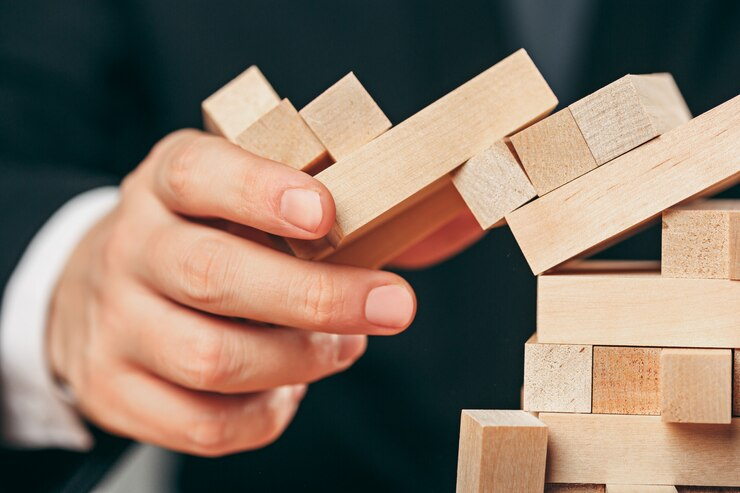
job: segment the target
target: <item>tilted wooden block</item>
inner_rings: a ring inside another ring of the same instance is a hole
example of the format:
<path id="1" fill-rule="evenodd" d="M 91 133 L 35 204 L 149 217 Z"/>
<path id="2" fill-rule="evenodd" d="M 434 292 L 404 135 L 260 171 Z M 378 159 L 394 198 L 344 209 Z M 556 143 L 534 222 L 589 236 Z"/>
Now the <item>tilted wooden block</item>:
<path id="1" fill-rule="evenodd" d="M 511 492 L 532 493 L 539 493 L 543 492 L 547 443 L 547 428 L 533 416 L 523 411 L 499 410 L 462 410 L 456 493 L 507 493 Z"/>
<path id="2" fill-rule="evenodd" d="M 488 229 L 501 222 L 506 214 L 521 206 L 536 196 L 535 190 L 508 145 L 502 140 L 468 160 L 465 164 L 453 172 L 452 177 L 453 183 L 483 229 Z"/>
<path id="3" fill-rule="evenodd" d="M 603 414 L 661 415 L 660 387 L 660 348 L 616 347 L 594 346 L 593 351 L 593 389 L 592 412 Z"/>
<path id="4" fill-rule="evenodd" d="M 334 198 L 337 210 L 336 223 L 328 239 L 335 246 L 372 225 L 387 219 L 387 214 L 397 214 L 393 209 L 498 140 L 548 113 L 557 103 L 556 98 L 526 53 L 520 50 L 497 64 L 315 176 L 328 187 Z"/>
<path id="5" fill-rule="evenodd" d="M 734 357 L 733 388 L 733 416 L 740 416 L 740 349 L 734 349 Z"/>
<path id="6" fill-rule="evenodd" d="M 728 349 L 702 349 L 668 348 L 661 351 L 661 374 L 662 420 L 666 422 L 725 424 L 730 423 L 732 418 L 732 365 L 733 361 L 732 351 Z"/>
<path id="7" fill-rule="evenodd" d="M 667 73 L 643 75 L 627 75 L 569 106 L 569 108 L 597 164 L 601 165 L 667 131 L 690 120 L 691 114 L 672 76 Z"/>
<path id="8" fill-rule="evenodd" d="M 584 138 L 569 109 L 566 108 L 554 114 L 512 136 L 511 141 L 538 195 L 542 196 L 568 182 L 596 168 L 597 164 Z"/>
<path id="9" fill-rule="evenodd" d="M 600 345 L 632 346 L 740 348 L 740 319 L 737 308 L 740 304 L 740 285 L 736 281 L 712 279 L 672 279 L 661 276 L 658 262 L 581 261 L 538 277 L 537 320 L 538 340 L 542 343 L 570 344 L 577 343 Z"/>
<path id="10" fill-rule="evenodd" d="M 288 99 L 284 99 L 281 103 L 260 118 L 236 137 L 235 143 L 244 149 L 258 155 L 287 165 L 300 170 L 309 170 L 315 166 L 320 166 L 328 157 L 326 150 L 318 139 L 306 124 Z"/>
<path id="11" fill-rule="evenodd" d="M 327 149 L 334 161 L 342 159 L 355 150 L 380 135 L 391 127 L 391 123 L 353 73 L 349 73 L 298 112 Z"/>
<path id="12" fill-rule="evenodd" d="M 740 200 L 712 200 L 696 201 L 689 204 L 669 209 L 663 212 L 662 223 L 662 275 L 670 277 L 684 277 L 729 279 L 733 277 L 736 244 L 740 229 L 735 225 L 740 223 Z"/>
<path id="13" fill-rule="evenodd" d="M 592 376 L 593 360 L 592 347 L 588 345 L 570 345 L 540 344 L 534 335 L 525 345 L 524 380 L 524 390 L 523 409 L 527 411 L 570 412 L 587 413 L 591 412 L 592 396 Z"/>
<path id="14" fill-rule="evenodd" d="M 252 66 L 202 102 L 202 111 L 205 129 L 213 133 L 222 136 L 233 142 L 239 134 L 254 123 L 261 117 L 281 103 L 278 95 L 256 66 Z"/>
<path id="15" fill-rule="evenodd" d="M 660 417 L 592 414 L 564 414 L 540 413 L 538 418 L 548 426 L 547 482 L 566 483 L 686 485 L 706 486 L 719 485 L 731 487 L 740 486 L 740 470 L 737 466 L 740 455 L 740 419 L 735 419 L 728 425 L 700 425 L 664 423 Z"/>
<path id="16" fill-rule="evenodd" d="M 559 484 L 549 483 L 545 485 L 545 493 L 605 493 L 605 485 L 591 484 Z"/>
<path id="17" fill-rule="evenodd" d="M 703 192 L 714 192 L 740 182 L 740 98 L 735 98 L 590 172 L 507 215 L 507 221 L 534 273 L 539 274 L 573 257 L 599 249 L 635 230 L 660 214 L 663 210 Z"/>
<path id="18" fill-rule="evenodd" d="M 661 485 L 612 485 L 606 484 L 606 493 L 677 493 L 677 490 L 675 486 Z"/>

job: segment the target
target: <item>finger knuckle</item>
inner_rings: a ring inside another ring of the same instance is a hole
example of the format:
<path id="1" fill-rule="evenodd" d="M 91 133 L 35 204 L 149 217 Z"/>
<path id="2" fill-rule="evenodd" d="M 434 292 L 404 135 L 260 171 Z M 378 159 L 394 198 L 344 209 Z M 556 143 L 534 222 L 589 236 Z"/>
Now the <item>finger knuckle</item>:
<path id="1" fill-rule="evenodd" d="M 228 432 L 228 422 L 223 413 L 217 412 L 212 412 L 203 417 L 193 424 L 186 432 L 189 440 L 191 452 L 198 455 L 209 457 L 215 457 L 223 455 L 229 452 L 231 444 L 231 439 Z"/>
<path id="2" fill-rule="evenodd" d="M 186 202 L 192 195 L 193 191 L 193 186 L 197 180 L 197 171 L 200 160 L 201 150 L 205 137 L 195 135 L 175 147 L 170 158 L 166 163 L 164 169 L 164 179 L 165 185 L 174 200 L 178 203 Z"/>
<path id="3" fill-rule="evenodd" d="M 227 245 L 221 240 L 210 238 L 200 238 L 191 247 L 186 249 L 182 261 L 182 274 L 180 278 L 180 289 L 186 300 L 200 304 L 217 305 L 223 301 L 227 278 L 229 259 Z"/>
<path id="4" fill-rule="evenodd" d="M 285 406 L 290 405 L 283 399 L 274 399 L 265 403 L 262 411 L 261 420 L 261 427 L 252 448 L 260 448 L 273 443 L 281 436 L 287 423 L 285 418 L 286 414 Z"/>
<path id="5" fill-rule="evenodd" d="M 307 362 L 309 372 L 313 375 L 325 373 L 326 371 L 334 368 L 338 349 L 338 335 L 314 332 L 307 334 L 305 341 L 304 353 L 306 356 L 305 361 Z"/>
<path id="6" fill-rule="evenodd" d="M 224 336 L 219 332 L 214 332 L 202 337 L 193 349 L 191 354 L 185 363 L 187 371 L 187 379 L 194 388 L 201 390 L 217 390 L 223 386 L 231 374 L 225 354 L 225 343 Z"/>
<path id="7" fill-rule="evenodd" d="M 302 294 L 300 298 L 301 302 L 299 306 L 305 319 L 314 326 L 326 326 L 332 324 L 341 310 L 343 302 L 343 295 L 335 280 L 330 275 L 320 272 L 304 278 L 300 287 Z"/>

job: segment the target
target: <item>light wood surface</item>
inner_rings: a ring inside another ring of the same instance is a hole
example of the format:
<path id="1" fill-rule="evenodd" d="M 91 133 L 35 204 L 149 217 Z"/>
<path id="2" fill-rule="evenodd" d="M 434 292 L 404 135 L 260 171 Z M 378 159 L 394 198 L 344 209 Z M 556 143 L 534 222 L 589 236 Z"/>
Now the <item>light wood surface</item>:
<path id="1" fill-rule="evenodd" d="M 675 486 L 661 485 L 612 485 L 606 484 L 606 493 L 677 493 L 677 490 Z"/>
<path id="2" fill-rule="evenodd" d="M 559 484 L 549 483 L 545 485 L 544 493 L 605 493 L 605 485 L 591 484 Z"/>
<path id="3" fill-rule="evenodd" d="M 735 280 L 740 280 L 740 214 L 732 213 L 730 220 L 730 279 Z"/>
<path id="4" fill-rule="evenodd" d="M 497 410 L 462 410 L 457 481 L 457 493 L 509 493 L 514 491 L 524 493 L 542 493 L 544 486 L 544 479 L 547 444 L 547 428 L 533 416 L 523 411 Z"/>
<path id="5" fill-rule="evenodd" d="M 558 101 L 525 51 L 520 50 L 474 78 L 317 175 L 332 193 L 337 207 L 337 221 L 328 239 L 336 246 L 375 222 L 382 222 L 387 214 L 404 201 L 454 169 L 495 142 L 549 113 Z"/>
<path id="6" fill-rule="evenodd" d="M 538 341 L 545 343 L 631 346 L 740 348 L 740 319 L 737 308 L 740 304 L 740 284 L 735 281 L 715 279 L 674 279 L 661 276 L 658 262 L 639 263 L 614 261 L 597 263 L 595 270 L 591 267 L 593 260 L 571 264 L 562 275 L 558 271 L 538 277 L 537 318 Z M 644 265 L 640 271 L 634 267 Z"/>
<path id="7" fill-rule="evenodd" d="M 580 254 L 600 248 L 636 229 L 665 210 L 710 188 L 714 191 L 740 181 L 740 101 L 740 96 L 735 98 L 590 172 L 507 215 L 506 219 L 534 273 L 538 274 Z"/>
<path id="8" fill-rule="evenodd" d="M 735 244 L 736 240 L 733 236 L 738 233 L 732 223 L 740 220 L 740 199 L 731 199 L 698 201 L 664 211 L 662 217 L 662 252 L 661 259 L 662 275 L 671 277 L 715 278 L 727 279 L 732 277 Z"/>
<path id="9" fill-rule="evenodd" d="M 733 416 L 740 416 L 740 349 L 734 349 L 734 360 L 733 383 Z"/>
<path id="10" fill-rule="evenodd" d="M 535 197 L 536 193 L 532 185 L 514 155 L 502 139 L 469 160 L 452 174 L 453 183 L 483 229 L 488 229 L 501 222 L 505 215 L 519 207 Z"/>
<path id="11" fill-rule="evenodd" d="M 342 159 L 355 150 L 380 135 L 391 127 L 391 123 L 354 74 L 349 73 L 298 112 L 327 149 L 334 161 Z"/>
<path id="12" fill-rule="evenodd" d="M 725 424 L 730 423 L 732 412 L 732 389 L 733 357 L 731 349 L 668 348 L 661 351 L 661 374 L 660 381 L 662 401 L 662 418 L 664 422 Z"/>
<path id="13" fill-rule="evenodd" d="M 593 390 L 592 413 L 607 414 L 661 415 L 660 384 L 660 348 L 643 348 L 595 346 L 593 350 Z"/>
<path id="14" fill-rule="evenodd" d="M 665 423 L 658 416 L 637 416 L 590 414 L 562 414 L 540 413 L 538 418 L 548 426 L 547 481 L 559 483 L 648 484 L 709 486 L 713 485 L 740 486 L 740 470 L 737 466 L 740 455 L 740 419 L 734 419 L 730 425 L 700 425 Z"/>
<path id="15" fill-rule="evenodd" d="M 667 131 L 690 120 L 691 114 L 672 76 L 666 73 L 643 75 L 627 75 L 584 98 L 572 104 L 569 108 L 597 164 L 601 165 Z"/>
<path id="16" fill-rule="evenodd" d="M 205 129 L 212 133 L 223 136 L 233 142 L 239 134 L 253 124 L 261 117 L 280 104 L 280 98 L 261 72 L 256 66 L 252 66 L 202 102 L 202 112 Z"/>
<path id="17" fill-rule="evenodd" d="M 512 136 L 511 141 L 538 195 L 542 196 L 570 181 L 596 168 L 597 164 L 584 138 L 569 109 L 565 108 Z"/>
<path id="18" fill-rule="evenodd" d="M 592 372 L 593 364 L 591 345 L 573 345 L 541 344 L 537 342 L 537 336 L 533 336 L 525 345 L 523 409 L 527 411 L 544 412 L 570 412 L 587 413 L 591 412 L 592 396 Z"/>

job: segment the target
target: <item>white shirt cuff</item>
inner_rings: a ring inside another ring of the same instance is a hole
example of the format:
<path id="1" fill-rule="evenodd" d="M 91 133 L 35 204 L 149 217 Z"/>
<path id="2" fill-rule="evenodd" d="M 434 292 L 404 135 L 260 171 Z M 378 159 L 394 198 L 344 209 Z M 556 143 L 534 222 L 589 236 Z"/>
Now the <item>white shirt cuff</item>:
<path id="1" fill-rule="evenodd" d="M 68 397 L 56 383 L 48 365 L 45 346 L 47 318 L 52 294 L 59 277 L 75 247 L 90 228 L 114 207 L 118 200 L 118 188 L 106 187 L 86 192 L 70 200 L 52 216 L 32 240 L 9 280 L 4 292 L 0 312 L 0 386 L 2 405 L 2 438 L 8 445 L 27 448 L 63 448 L 86 451 L 92 447 L 93 439 Z"/>

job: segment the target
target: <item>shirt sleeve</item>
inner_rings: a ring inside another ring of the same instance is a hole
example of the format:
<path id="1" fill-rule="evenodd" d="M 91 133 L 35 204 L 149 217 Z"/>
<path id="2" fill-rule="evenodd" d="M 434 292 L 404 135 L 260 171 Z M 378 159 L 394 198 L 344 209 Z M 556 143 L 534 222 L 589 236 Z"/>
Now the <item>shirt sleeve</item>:
<path id="1" fill-rule="evenodd" d="M 2 440 L 9 445 L 26 448 L 63 448 L 75 450 L 89 450 L 93 444 L 92 437 L 74 406 L 73 397 L 54 380 L 47 362 L 45 346 L 47 320 L 53 289 L 70 255 L 85 233 L 100 219 L 114 207 L 118 200 L 118 189 L 114 187 L 102 187 L 80 194 L 68 202 L 49 219 L 34 237 L 11 276 L 4 291 L 0 311 L 0 397 L 3 413 Z"/>

